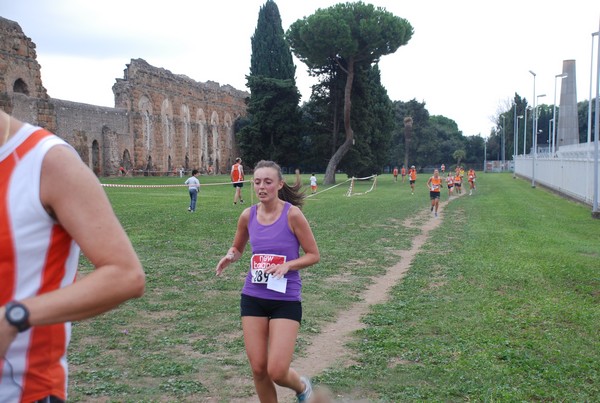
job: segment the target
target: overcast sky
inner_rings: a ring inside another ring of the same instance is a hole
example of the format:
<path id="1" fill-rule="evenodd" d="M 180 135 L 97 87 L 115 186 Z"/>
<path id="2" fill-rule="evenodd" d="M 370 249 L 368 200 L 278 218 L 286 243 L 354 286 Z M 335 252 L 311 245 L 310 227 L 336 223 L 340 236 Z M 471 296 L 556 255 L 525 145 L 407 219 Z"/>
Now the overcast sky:
<path id="1" fill-rule="evenodd" d="M 425 102 L 430 115 L 442 115 L 455 121 L 464 135 L 488 135 L 498 113 L 508 109 L 515 92 L 531 102 L 533 94 L 533 77 L 528 70 L 536 72 L 536 95 L 546 93 L 541 103 L 554 104 L 555 75 L 562 73 L 563 60 L 576 60 L 577 101 L 589 100 L 592 33 L 599 30 L 600 0 L 572 0 L 568 2 L 551 2 L 540 0 L 506 0 L 502 1 L 468 0 L 373 0 L 367 1 L 409 21 L 415 30 L 412 39 L 393 54 L 382 57 L 380 64 L 383 84 L 392 100 Z M 51 97 L 105 106 L 114 107 L 113 85 L 131 59 L 142 58 L 152 65 L 203 82 L 211 80 L 247 91 L 245 77 L 249 71 L 251 48 L 250 39 L 255 30 L 259 9 L 267 0 L 172 0 L 159 2 L 152 0 L 0 0 L 0 16 L 16 21 L 37 46 L 38 61 L 42 67 L 42 81 Z M 331 0 L 276 0 L 285 30 L 296 20 L 339 2 Z M 296 59 L 297 84 L 304 100 L 308 99 L 313 81 L 306 73 L 306 66 Z M 594 70 L 597 62 L 597 36 L 594 47 Z M 558 83 L 557 104 L 560 98 Z"/>

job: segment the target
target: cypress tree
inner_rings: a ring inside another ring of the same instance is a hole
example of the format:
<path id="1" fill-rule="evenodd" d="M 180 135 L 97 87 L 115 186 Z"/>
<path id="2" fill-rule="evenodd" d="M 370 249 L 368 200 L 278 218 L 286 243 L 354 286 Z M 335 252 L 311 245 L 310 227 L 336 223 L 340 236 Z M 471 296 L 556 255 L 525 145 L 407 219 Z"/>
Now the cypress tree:
<path id="1" fill-rule="evenodd" d="M 298 105 L 300 97 L 295 81 L 295 69 L 290 48 L 284 38 L 284 33 L 278 8 L 274 1 L 269 0 L 260 8 L 256 30 L 251 39 L 252 49 L 250 73 L 247 77 L 247 85 L 251 93 L 248 103 L 248 118 L 245 125 L 237 134 L 238 144 L 246 162 L 251 165 L 262 159 L 269 159 L 277 162 L 283 167 L 295 168 L 300 158 L 301 114 Z"/>

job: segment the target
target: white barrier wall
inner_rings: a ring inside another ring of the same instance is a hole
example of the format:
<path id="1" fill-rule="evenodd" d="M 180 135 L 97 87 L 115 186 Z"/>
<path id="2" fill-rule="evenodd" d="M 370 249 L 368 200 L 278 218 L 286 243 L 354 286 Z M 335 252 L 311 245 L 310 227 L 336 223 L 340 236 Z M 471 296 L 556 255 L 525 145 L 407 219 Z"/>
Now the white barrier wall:
<path id="1" fill-rule="evenodd" d="M 553 158 L 550 154 L 538 154 L 535 160 L 535 183 L 549 188 L 590 205 L 593 203 L 594 179 L 594 160 L 593 156 L 594 144 L 583 143 L 574 145 L 562 146 Z M 533 169 L 533 160 L 530 154 L 524 156 L 520 155 L 515 158 L 515 173 L 520 176 L 525 177 L 531 180 Z"/>

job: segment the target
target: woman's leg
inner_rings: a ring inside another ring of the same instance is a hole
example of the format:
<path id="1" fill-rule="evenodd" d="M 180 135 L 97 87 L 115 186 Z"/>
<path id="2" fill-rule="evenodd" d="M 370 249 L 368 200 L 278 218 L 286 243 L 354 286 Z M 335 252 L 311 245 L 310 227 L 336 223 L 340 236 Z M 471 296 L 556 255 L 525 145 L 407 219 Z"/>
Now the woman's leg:
<path id="1" fill-rule="evenodd" d="M 247 356 L 251 367 L 256 391 L 261 403 L 277 402 L 277 395 L 274 383 L 269 375 L 268 366 L 268 361 L 269 323 L 269 319 L 265 317 L 242 316 L 242 325 Z"/>
<path id="2" fill-rule="evenodd" d="M 287 319 L 271 319 L 269 327 L 268 371 L 270 379 L 271 379 L 280 386 L 289 388 L 293 390 L 297 393 L 302 393 L 306 385 L 301 381 L 298 373 L 290 367 L 295 346 L 300 323 L 295 320 Z"/>

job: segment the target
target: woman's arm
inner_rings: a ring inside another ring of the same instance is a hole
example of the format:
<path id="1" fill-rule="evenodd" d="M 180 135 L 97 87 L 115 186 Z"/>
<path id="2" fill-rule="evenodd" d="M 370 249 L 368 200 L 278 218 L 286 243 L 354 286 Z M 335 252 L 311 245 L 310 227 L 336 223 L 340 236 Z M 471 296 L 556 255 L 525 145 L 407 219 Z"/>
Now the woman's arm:
<path id="1" fill-rule="evenodd" d="M 57 146 L 49 150 L 43 161 L 41 174 L 40 199 L 46 209 L 72 237 L 95 268 L 93 272 L 73 284 L 61 289 L 21 301 L 30 311 L 29 319 L 32 326 L 58 323 L 88 318 L 106 311 L 131 298 L 142 296 L 144 292 L 145 276 L 140 262 L 129 239 L 114 213 L 108 199 L 97 178 L 70 148 Z"/>
<path id="2" fill-rule="evenodd" d="M 229 249 L 227 253 L 218 263 L 216 269 L 216 274 L 221 275 L 222 271 L 230 264 L 238 260 L 242 255 L 249 239 L 248 226 L 250 214 L 250 208 L 246 208 L 239 217 L 237 227 L 232 246 Z"/>

